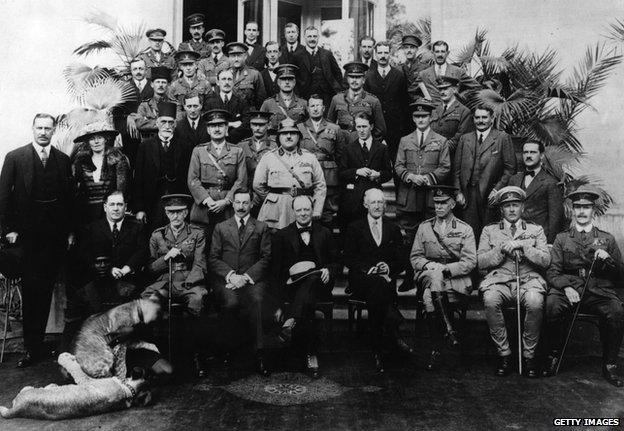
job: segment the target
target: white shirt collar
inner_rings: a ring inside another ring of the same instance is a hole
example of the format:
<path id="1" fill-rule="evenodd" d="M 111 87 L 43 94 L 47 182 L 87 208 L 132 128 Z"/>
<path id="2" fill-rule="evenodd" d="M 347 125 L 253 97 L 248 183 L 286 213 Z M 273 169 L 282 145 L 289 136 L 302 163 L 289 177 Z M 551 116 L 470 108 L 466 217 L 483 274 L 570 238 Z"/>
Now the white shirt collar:
<path id="1" fill-rule="evenodd" d="M 303 228 L 304 228 L 304 227 L 303 225 L 302 225 L 297 222 L 296 221 L 296 226 L 298 229 Z M 312 225 L 312 222 L 311 222 L 306 226 L 305 227 L 306 227 L 310 227 L 311 229 Z"/>
<path id="2" fill-rule="evenodd" d="M 116 222 L 113 222 L 108 219 L 107 218 L 108 225 L 109 223 L 109 227 L 112 233 L 113 230 L 113 227 L 114 223 L 117 223 L 117 227 L 120 231 L 124 218 L 122 218 L 122 219 Z"/>
<path id="3" fill-rule="evenodd" d="M 367 218 L 369 226 L 372 227 L 375 222 L 379 225 L 380 229 L 382 225 L 382 221 L 383 217 L 379 217 L 378 219 L 373 218 L 370 214 L 367 214 Z"/>
<path id="4" fill-rule="evenodd" d="M 46 150 L 45 151 L 48 156 L 50 153 L 50 144 L 49 144 L 44 147 L 35 142 L 32 142 L 33 146 L 37 154 L 41 157 L 41 154 L 42 150 Z"/>
<path id="5" fill-rule="evenodd" d="M 446 61 L 443 65 L 438 65 L 436 62 L 434 65 L 436 73 L 440 76 L 444 76 L 446 73 L 447 65 Z"/>
<path id="6" fill-rule="evenodd" d="M 323 120 L 323 117 L 319 118 L 321 119 L 315 120 L 311 118 L 310 119 L 310 120 L 316 131 L 319 128 Z"/>
<path id="7" fill-rule="evenodd" d="M 250 217 L 250 214 L 248 214 L 244 217 L 243 218 L 244 222 L 245 226 L 246 226 Z M 236 215 L 235 216 L 236 223 L 239 227 L 240 225 L 241 218 Z"/>
<path id="8" fill-rule="evenodd" d="M 144 79 L 140 81 L 134 80 L 135 84 L 139 89 L 143 89 L 147 83 L 147 79 L 145 77 Z"/>
<path id="9" fill-rule="evenodd" d="M 507 220 L 503 218 L 503 220 L 504 226 L 506 230 L 510 230 L 511 226 L 511 223 Z M 516 229 L 519 229 L 522 224 L 522 219 L 518 219 L 515 223 L 515 225 Z"/>
<path id="10" fill-rule="evenodd" d="M 318 47 L 318 46 L 313 49 L 311 49 L 307 46 L 306 45 L 306 50 L 312 55 L 314 55 L 316 51 L 317 53 Z"/>
<path id="11" fill-rule="evenodd" d="M 419 130 L 420 129 L 416 129 L 417 133 L 418 142 L 420 142 L 420 136 L 422 133 L 423 137 L 423 142 L 426 141 L 428 135 L 431 129 L 429 126 L 424 132 Z"/>
<path id="12" fill-rule="evenodd" d="M 589 233 L 592 231 L 593 227 L 593 223 L 590 223 L 584 227 L 579 225 L 575 223 L 575 227 L 577 231 L 577 232 L 581 233 L 584 232 Z"/>
<path id="13" fill-rule="evenodd" d="M 224 101 L 226 96 L 231 100 L 233 92 L 225 93 L 221 91 L 220 92 L 220 96 L 223 101 Z"/>
<path id="14" fill-rule="evenodd" d="M 483 140 L 484 142 L 489 135 L 492 129 L 492 127 L 491 127 L 486 130 L 482 132 L 477 130 L 476 132 L 477 136 L 477 143 L 480 134 L 483 135 Z"/>
<path id="15" fill-rule="evenodd" d="M 191 126 L 192 127 L 193 127 L 193 123 L 196 123 L 197 127 L 199 122 L 199 117 L 195 119 L 190 119 L 192 118 L 187 117 L 188 121 Z"/>
<path id="16" fill-rule="evenodd" d="M 384 72 L 386 73 L 384 74 L 388 74 L 390 70 L 390 65 L 382 66 L 378 64 L 378 66 L 377 66 L 379 74 L 381 75 L 383 71 Z"/>
<path id="17" fill-rule="evenodd" d="M 364 141 L 364 142 L 369 150 L 370 150 L 372 143 L 373 139 L 372 136 L 368 136 L 370 137 Z M 361 139 L 358 139 L 358 141 L 360 145 L 360 147 L 363 143 Z"/>
<path id="18" fill-rule="evenodd" d="M 541 165 L 538 165 L 537 168 L 536 168 L 532 171 L 535 172 L 535 177 L 541 170 Z"/>

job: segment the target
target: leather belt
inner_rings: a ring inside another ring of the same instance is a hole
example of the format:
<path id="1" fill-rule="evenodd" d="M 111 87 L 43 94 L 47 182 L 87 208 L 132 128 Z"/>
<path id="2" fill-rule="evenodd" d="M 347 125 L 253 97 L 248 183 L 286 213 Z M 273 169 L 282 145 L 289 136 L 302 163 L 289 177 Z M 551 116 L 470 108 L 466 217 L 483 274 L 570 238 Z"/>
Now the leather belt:
<path id="1" fill-rule="evenodd" d="M 186 262 L 175 262 L 173 263 L 172 264 L 172 271 L 186 271 L 187 269 L 187 267 Z"/>
<path id="2" fill-rule="evenodd" d="M 313 196 L 313 189 L 305 189 L 293 187 L 291 188 L 270 188 L 269 191 L 270 193 L 281 194 L 291 195 L 293 197 L 305 195 L 306 196 Z"/>

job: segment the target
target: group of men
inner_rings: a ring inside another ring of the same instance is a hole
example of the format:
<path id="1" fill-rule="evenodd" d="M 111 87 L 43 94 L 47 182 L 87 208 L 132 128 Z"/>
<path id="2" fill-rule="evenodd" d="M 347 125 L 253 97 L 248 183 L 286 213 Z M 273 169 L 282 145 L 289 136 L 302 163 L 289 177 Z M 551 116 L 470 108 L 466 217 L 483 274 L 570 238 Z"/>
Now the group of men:
<path id="1" fill-rule="evenodd" d="M 396 348 L 411 356 L 414 352 L 398 334 L 402 317 L 397 307 L 396 281 L 405 270 L 399 292 L 417 288 L 425 306 L 433 342 L 428 369 L 435 369 L 443 337 L 453 346 L 461 344 L 451 314 L 476 287 L 482 295 L 489 328 L 500 358 L 495 374 L 508 375 L 513 365 L 503 311 L 520 296 L 524 317 L 521 352 L 527 377 L 541 375 L 536 353 L 545 314 L 550 353 L 542 373 L 553 375 L 560 360 L 565 324 L 575 305 L 600 316 L 604 350 L 603 375 L 612 385 L 623 386 L 615 367 L 624 328 L 624 308 L 615 291 L 624 274 L 624 265 L 613 237 L 592 225 L 598 193 L 587 186 L 568 194 L 574 215 L 570 229 L 564 229 L 563 195 L 556 179 L 541 166 L 545 148 L 541 142 L 526 141 L 521 149 L 524 169 L 519 172 L 511 137 L 495 128 L 493 108 L 483 105 L 469 111 L 456 96 L 480 84 L 446 60 L 450 49 L 445 41 L 433 42 L 434 64 L 422 63 L 416 53 L 422 41 L 414 34 L 402 37 L 406 61 L 399 69 L 390 65 L 390 43 L 363 37 L 358 58 L 344 65 L 344 76 L 331 52 L 318 46 L 319 30 L 308 26 L 301 46 L 296 24 L 285 26 L 286 43 L 258 45 L 258 23 L 245 24 L 245 41 L 225 44 L 225 33 L 218 29 L 205 31 L 203 14 L 187 17 L 191 36 L 171 57 L 161 51 L 165 30 L 149 30 L 150 50 L 131 62 L 132 85 L 136 86 L 138 104 L 121 109 L 115 118 L 135 174 L 131 193 L 111 192 L 104 202 L 105 217 L 75 234 L 72 216 L 73 181 L 69 158 L 49 145 L 56 121 L 52 116 L 38 113 L 33 122 L 33 142 L 7 154 L 0 177 L 0 224 L 8 243 L 24 247 L 23 287 L 26 355 L 18 364 L 24 367 L 39 359 L 53 285 L 66 247 L 77 247 L 83 276 L 71 278 L 66 315 L 67 338 L 88 314 L 103 310 L 112 301 L 142 295 L 161 302 L 171 295 L 185 303 L 192 318 L 200 318 L 208 290 L 220 309 L 220 322 L 226 334 L 237 325 L 241 309 L 252 339 L 257 372 L 267 375 L 263 344 L 267 320 L 280 322 L 279 337 L 283 342 L 295 341 L 305 357 L 305 367 L 314 377 L 319 375 L 315 303 L 330 297 L 337 275 L 347 266 L 350 292 L 367 303 L 370 319 L 370 337 L 376 370 L 384 372 L 384 333 Z M 392 179 L 396 186 L 396 222 L 384 217 L 387 199 L 382 186 Z M 199 375 L 204 373 L 199 353 L 196 362 Z M 340 238 L 334 238 L 332 228 L 339 227 Z"/>

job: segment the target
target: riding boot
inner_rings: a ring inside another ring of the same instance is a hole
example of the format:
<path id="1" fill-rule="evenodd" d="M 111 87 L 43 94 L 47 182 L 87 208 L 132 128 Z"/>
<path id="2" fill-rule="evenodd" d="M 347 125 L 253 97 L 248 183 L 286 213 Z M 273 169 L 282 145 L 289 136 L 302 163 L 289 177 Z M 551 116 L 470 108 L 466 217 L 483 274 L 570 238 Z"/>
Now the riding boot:
<path id="1" fill-rule="evenodd" d="M 436 369 L 438 364 L 437 361 L 440 355 L 440 349 L 439 342 L 441 334 L 440 327 L 440 319 L 435 311 L 431 313 L 427 313 L 427 318 L 426 318 L 428 329 L 431 346 L 431 351 L 430 355 L 429 360 L 425 367 L 427 371 L 432 371 Z"/>
<path id="2" fill-rule="evenodd" d="M 444 336 L 448 341 L 451 347 L 458 347 L 460 343 L 457 338 L 457 334 L 452 325 L 450 306 L 447 295 L 443 292 L 431 292 L 433 303 L 436 310 L 440 316 L 445 326 L 445 332 Z"/>

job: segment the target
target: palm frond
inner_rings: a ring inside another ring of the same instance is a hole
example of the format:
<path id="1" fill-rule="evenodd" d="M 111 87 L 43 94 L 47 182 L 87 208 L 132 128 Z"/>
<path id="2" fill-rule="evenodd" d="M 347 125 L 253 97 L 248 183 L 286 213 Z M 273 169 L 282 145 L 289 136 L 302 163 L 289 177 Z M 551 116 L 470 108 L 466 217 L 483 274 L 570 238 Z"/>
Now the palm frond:
<path id="1" fill-rule="evenodd" d="M 557 179 L 561 184 L 565 181 L 568 168 L 572 165 L 578 163 L 583 156 L 580 154 L 571 152 L 565 147 L 549 145 L 545 147 L 544 156 L 542 162 L 542 167 Z"/>
<path id="2" fill-rule="evenodd" d="M 128 82 L 124 82 L 108 77 L 90 84 L 85 87 L 84 100 L 86 105 L 91 108 L 98 110 L 108 110 L 114 107 L 134 99 L 135 95 L 132 87 Z"/>
<path id="3" fill-rule="evenodd" d="M 507 71 L 511 63 L 505 57 L 501 56 L 491 56 L 481 56 L 479 57 L 482 63 L 484 71 L 487 71 L 486 75 L 489 76 L 494 75 L 494 74 Z"/>
<path id="4" fill-rule="evenodd" d="M 111 32 L 115 32 L 118 27 L 118 22 L 117 18 L 110 14 L 104 11 L 98 9 L 88 13 L 84 19 L 87 23 L 94 25 L 106 31 Z"/>
<path id="5" fill-rule="evenodd" d="M 618 55 L 612 50 L 607 48 L 605 44 L 600 42 L 593 46 L 589 46 L 586 51 L 584 56 L 578 65 L 574 70 L 571 78 L 567 84 L 572 90 L 573 96 L 583 102 L 575 105 L 576 115 L 587 106 L 589 99 L 596 95 L 601 88 L 603 88 L 613 69 L 622 62 L 622 55 Z"/>
<path id="6" fill-rule="evenodd" d="M 422 46 L 430 49 L 432 41 L 431 38 L 431 18 L 419 18 L 415 25 L 415 31 L 417 35 L 421 38 L 422 42 Z"/>
<path id="7" fill-rule="evenodd" d="M 542 142 L 547 146 L 559 146 L 567 148 L 572 153 L 583 153 L 583 146 L 575 135 L 573 129 L 562 116 L 555 112 L 540 118 L 534 118 L 526 123 L 527 128 L 531 130 L 530 134 Z"/>
<path id="8" fill-rule="evenodd" d="M 83 44 L 76 48 L 73 52 L 73 54 L 80 55 L 87 55 L 96 53 L 111 48 L 111 44 L 107 41 L 103 40 L 97 40 L 99 41 L 94 41 Z"/>
<path id="9" fill-rule="evenodd" d="M 617 19 L 615 23 L 611 23 L 609 27 L 609 33 L 605 37 L 615 42 L 620 43 L 624 43 L 624 22 Z"/>
<path id="10" fill-rule="evenodd" d="M 97 67 L 93 69 L 81 63 L 74 63 L 67 66 L 63 69 L 62 74 L 66 81 L 68 93 L 74 100 L 81 104 L 83 103 L 83 97 L 85 85 L 91 83 L 98 81 L 106 77 L 110 76 L 109 72 L 105 69 Z"/>
<path id="11" fill-rule="evenodd" d="M 126 64 L 128 64 L 141 53 L 143 46 L 144 32 L 145 24 L 140 24 L 135 26 L 127 28 L 120 28 L 120 31 L 116 32 L 111 42 L 112 47 L 115 52 L 122 60 Z"/>
<path id="12" fill-rule="evenodd" d="M 479 55 L 483 42 L 486 40 L 487 30 L 481 29 L 477 29 L 475 35 L 474 39 L 472 40 L 459 51 L 455 56 L 453 62 L 457 64 L 462 65 L 470 62 L 475 54 Z"/>

